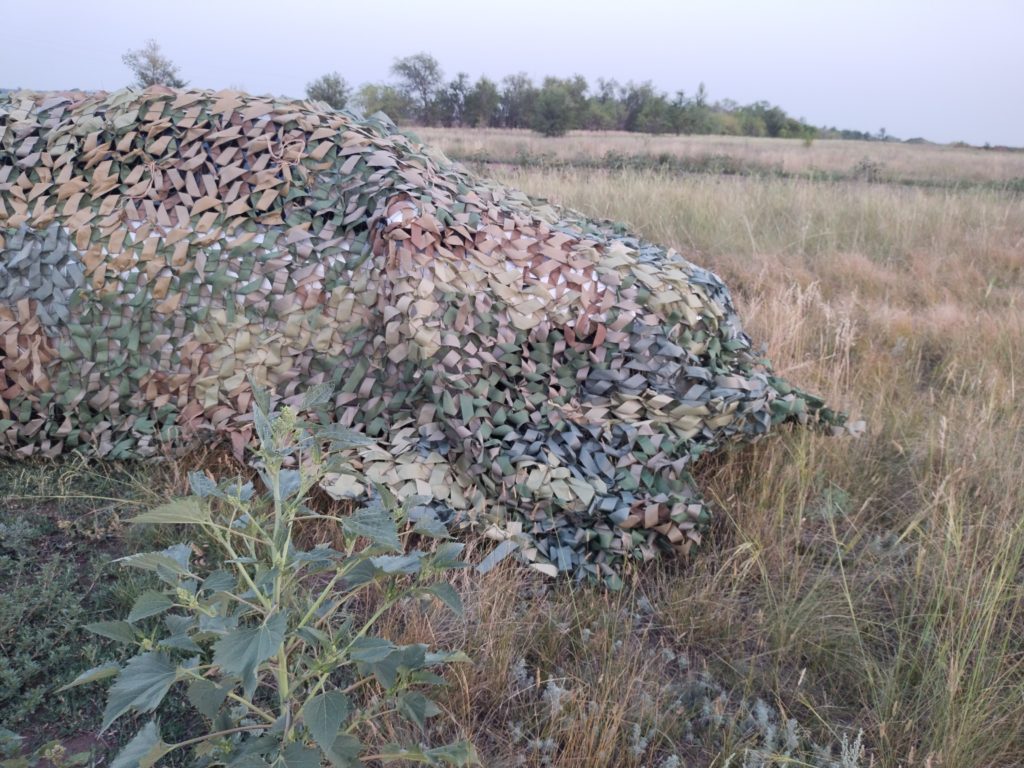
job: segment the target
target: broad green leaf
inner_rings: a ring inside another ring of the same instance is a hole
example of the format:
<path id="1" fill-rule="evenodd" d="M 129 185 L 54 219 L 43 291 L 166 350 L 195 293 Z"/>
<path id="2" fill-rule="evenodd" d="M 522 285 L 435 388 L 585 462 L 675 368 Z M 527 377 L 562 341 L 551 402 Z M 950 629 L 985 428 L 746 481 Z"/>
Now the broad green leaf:
<path id="1" fill-rule="evenodd" d="M 291 469 L 280 469 L 278 475 L 278 480 L 280 493 L 282 499 L 288 499 L 299 492 L 301 489 L 302 476 L 299 471 Z"/>
<path id="2" fill-rule="evenodd" d="M 198 497 L 203 498 L 213 496 L 221 498 L 224 494 L 220 492 L 217 483 L 202 472 L 196 471 L 188 473 L 189 486 L 193 493 Z"/>
<path id="3" fill-rule="evenodd" d="M 455 614 L 458 616 L 463 616 L 463 606 L 459 594 L 451 584 L 447 582 L 439 582 L 426 587 L 422 592 L 435 596 Z"/>
<path id="4" fill-rule="evenodd" d="M 440 664 L 459 663 L 472 663 L 472 659 L 464 652 L 459 650 L 444 652 L 429 652 L 425 654 L 425 666 L 432 666 Z"/>
<path id="5" fill-rule="evenodd" d="M 211 592 L 217 592 L 230 591 L 236 587 L 237 583 L 237 577 L 229 571 L 222 570 L 218 570 L 209 574 L 202 582 L 202 589 Z"/>
<path id="6" fill-rule="evenodd" d="M 402 761 L 410 763 L 431 764 L 431 759 L 420 747 L 412 746 L 405 746 L 393 743 L 389 743 L 380 748 L 376 752 L 382 762 L 387 763 L 395 761 Z"/>
<path id="7" fill-rule="evenodd" d="M 362 745 L 356 737 L 349 734 L 340 734 L 334 741 L 329 750 L 325 750 L 325 754 L 335 768 L 356 768 L 363 764 L 357 759 L 362 751 Z"/>
<path id="8" fill-rule="evenodd" d="M 363 559 L 360 554 L 355 565 L 347 568 L 345 574 L 345 582 L 350 589 L 373 581 L 381 576 L 381 571 L 375 567 L 369 559 Z"/>
<path id="9" fill-rule="evenodd" d="M 254 398 L 253 413 L 253 422 L 256 433 L 262 448 L 268 451 L 273 450 L 274 446 L 272 426 L 268 415 L 269 411 L 258 404 L 259 398 Z"/>
<path id="10" fill-rule="evenodd" d="M 228 768 L 269 768 L 270 764 L 262 757 L 256 753 L 249 753 L 247 754 L 241 754 L 232 756 L 226 764 Z M 275 762 L 275 766 L 280 765 Z"/>
<path id="11" fill-rule="evenodd" d="M 375 637 L 360 637 L 353 641 L 349 648 L 349 656 L 353 661 L 368 663 L 375 663 L 388 657 L 397 647 L 390 641 Z"/>
<path id="12" fill-rule="evenodd" d="M 139 515 L 131 519 L 130 523 L 137 524 L 145 523 L 152 524 L 202 524 L 211 522 L 210 514 L 205 503 L 194 497 L 186 497 L 171 501 Z"/>
<path id="13" fill-rule="evenodd" d="M 405 681 L 411 686 L 443 686 L 447 684 L 445 678 L 427 669 L 421 669 L 408 672 Z"/>
<path id="14" fill-rule="evenodd" d="M 518 544 L 514 541 L 510 539 L 506 539 L 497 545 L 484 559 L 477 567 L 478 574 L 486 574 L 511 554 L 518 548 Z"/>
<path id="15" fill-rule="evenodd" d="M 286 768 L 321 768 L 320 755 L 318 751 L 298 742 L 293 742 L 285 747 L 281 754 L 281 758 L 283 763 Z"/>
<path id="16" fill-rule="evenodd" d="M 215 719 L 232 686 L 228 684 L 219 685 L 211 680 L 195 680 L 189 684 L 186 694 L 190 702 L 199 712 L 211 720 Z"/>
<path id="17" fill-rule="evenodd" d="M 302 718 L 314 740 L 326 754 L 329 751 L 337 736 L 340 728 L 347 717 L 349 709 L 349 702 L 347 696 L 340 691 L 328 691 L 317 695 L 308 700 L 302 708 Z"/>
<path id="18" fill-rule="evenodd" d="M 482 764 L 473 744 L 467 741 L 463 741 L 452 744 L 425 750 L 425 754 L 430 758 L 458 768 L 466 768 L 470 766 L 477 766 Z"/>
<path id="19" fill-rule="evenodd" d="M 297 629 L 296 634 L 304 640 L 308 644 L 312 646 L 320 646 L 321 649 L 326 650 L 333 648 L 333 644 L 329 635 L 323 631 L 314 627 L 305 626 Z"/>
<path id="20" fill-rule="evenodd" d="M 289 566 L 297 570 L 312 564 L 319 568 L 332 567 L 332 561 L 343 559 L 344 555 L 324 544 L 320 544 L 308 551 L 292 550 L 289 555 Z"/>
<path id="21" fill-rule="evenodd" d="M 376 544 L 394 551 L 400 551 L 402 547 L 399 539 L 397 525 L 389 513 L 379 503 L 366 506 L 341 519 L 342 527 L 347 535 L 364 537 Z"/>
<path id="22" fill-rule="evenodd" d="M 179 578 L 196 578 L 189 570 L 189 561 L 191 554 L 191 547 L 186 544 L 177 544 L 159 552 L 138 553 L 114 560 L 127 566 L 155 572 L 160 579 L 169 584 L 177 587 Z"/>
<path id="23" fill-rule="evenodd" d="M 198 622 L 195 616 L 175 614 L 166 614 L 163 619 L 166 626 L 171 635 L 183 635 L 187 633 L 198 626 Z"/>
<path id="24" fill-rule="evenodd" d="M 128 661 L 110 690 L 101 728 L 101 732 L 105 731 L 113 721 L 129 709 L 133 709 L 139 712 L 149 712 L 156 708 L 163 699 L 176 679 L 176 666 L 166 654 L 154 652 L 148 652 L 134 657 Z"/>
<path id="25" fill-rule="evenodd" d="M 448 528 L 440 519 L 424 517 L 419 520 L 413 528 L 413 532 L 427 537 L 439 539 L 447 539 L 451 537 Z"/>
<path id="26" fill-rule="evenodd" d="M 335 391 L 335 387 L 333 383 L 329 382 L 324 382 L 307 390 L 303 395 L 300 410 L 306 410 L 326 404 L 331 401 Z"/>
<path id="27" fill-rule="evenodd" d="M 130 740 L 112 761 L 110 768 L 151 768 L 164 755 L 171 751 L 172 747 L 162 740 L 156 721 L 151 721 Z"/>
<path id="28" fill-rule="evenodd" d="M 159 648 L 180 650 L 198 653 L 202 650 L 200 646 L 196 644 L 194 640 L 185 634 L 177 634 L 160 639 L 157 644 Z"/>
<path id="29" fill-rule="evenodd" d="M 62 692 L 71 688 L 117 675 L 121 669 L 120 664 L 116 662 L 108 662 L 86 670 L 81 673 L 71 682 L 57 689 L 57 692 Z"/>
<path id="30" fill-rule="evenodd" d="M 280 745 L 279 735 L 265 733 L 257 737 L 244 738 L 232 751 L 232 755 L 227 764 L 232 768 L 262 768 L 269 763 L 261 757 L 270 753 L 275 753 Z M 229 728 L 231 721 L 229 720 L 222 725 Z"/>
<path id="31" fill-rule="evenodd" d="M 147 590 L 140 595 L 135 602 L 127 618 L 128 623 L 134 623 L 142 619 L 157 615 L 176 605 L 167 595 L 151 590 Z"/>
<path id="32" fill-rule="evenodd" d="M 252 390 L 254 409 L 258 409 L 267 414 L 271 408 L 271 396 L 269 390 L 265 387 L 259 384 L 251 374 L 246 374 Z"/>
<path id="33" fill-rule="evenodd" d="M 318 431 L 318 435 L 322 438 L 331 440 L 333 450 L 344 450 L 355 447 L 368 446 L 373 445 L 374 441 L 363 434 L 342 426 L 336 424 L 332 424 L 322 428 Z"/>
<path id="34" fill-rule="evenodd" d="M 227 673 L 249 678 L 260 663 L 276 654 L 283 641 L 287 625 L 287 617 L 285 613 L 279 612 L 270 617 L 265 623 L 258 626 L 236 629 L 214 643 L 214 663 Z"/>
<path id="35" fill-rule="evenodd" d="M 437 545 L 435 552 L 432 555 L 430 561 L 431 568 L 439 570 L 444 570 L 464 568 L 468 565 L 461 559 L 465 546 L 463 543 L 451 542 L 442 542 Z"/>
<path id="36" fill-rule="evenodd" d="M 123 643 L 134 643 L 138 635 L 138 631 L 126 621 L 101 621 L 84 625 L 84 629 L 94 634 Z"/>
<path id="37" fill-rule="evenodd" d="M 371 558 L 372 564 L 386 574 L 415 574 L 420 572 L 424 553 L 420 551 L 414 551 L 404 555 L 385 555 Z"/>
<path id="38" fill-rule="evenodd" d="M 398 713 L 416 725 L 423 731 L 427 719 L 442 712 L 433 701 L 417 691 L 406 690 L 399 693 L 395 700 Z"/>
<path id="39" fill-rule="evenodd" d="M 22 749 L 24 738 L 18 734 L 0 725 L 0 758 L 9 758 L 20 753 Z M 0 765 L 8 765 L 9 761 L 3 760 Z M 28 760 L 24 758 L 24 764 L 27 768 Z"/>
<path id="40" fill-rule="evenodd" d="M 377 638 L 361 638 L 350 647 L 350 658 L 355 661 L 361 674 L 373 674 L 385 689 L 391 689 L 397 681 L 399 672 L 417 670 L 424 667 L 426 646 L 422 644 L 413 644 L 402 646 L 395 646 L 391 643 Z"/>

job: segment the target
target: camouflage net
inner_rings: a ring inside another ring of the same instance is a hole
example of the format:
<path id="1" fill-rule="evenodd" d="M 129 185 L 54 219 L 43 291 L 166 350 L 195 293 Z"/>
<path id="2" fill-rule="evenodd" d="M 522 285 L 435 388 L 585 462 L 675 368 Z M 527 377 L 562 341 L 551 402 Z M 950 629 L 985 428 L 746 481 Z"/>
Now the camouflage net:
<path id="1" fill-rule="evenodd" d="M 732 438 L 753 439 L 787 419 L 842 431 L 843 417 L 778 379 L 753 355 L 725 287 L 715 275 L 606 222 L 596 222 L 484 180 L 399 132 L 383 118 L 364 119 L 317 104 L 222 92 L 153 89 L 106 94 L 14 92 L 0 98 L 0 456 L 52 456 L 74 449 L 109 458 L 147 457 L 210 434 L 228 436 L 239 453 L 252 437 L 250 376 L 287 403 L 318 384 L 331 387 L 333 412 L 323 415 L 375 439 L 353 459 L 363 474 L 403 497 L 424 496 L 419 512 L 520 542 L 522 555 L 540 570 L 612 578 L 623 558 L 651 558 L 658 549 L 687 553 L 709 516 L 688 472 L 694 458 Z M 342 496 L 360 488 L 356 479 L 338 475 L 329 491 Z"/>

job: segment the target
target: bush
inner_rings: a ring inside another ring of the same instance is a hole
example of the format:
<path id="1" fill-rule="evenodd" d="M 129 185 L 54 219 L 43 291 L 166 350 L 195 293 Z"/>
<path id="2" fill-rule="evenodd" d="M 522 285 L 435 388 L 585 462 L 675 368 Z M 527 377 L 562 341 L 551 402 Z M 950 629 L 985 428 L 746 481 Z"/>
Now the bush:
<path id="1" fill-rule="evenodd" d="M 113 661 L 83 672 L 67 688 L 114 676 L 100 732 L 127 712 L 153 713 L 176 684 L 184 685 L 189 702 L 208 722 L 208 732 L 173 743 L 164 742 L 156 719 L 145 725 L 113 760 L 112 768 L 150 767 L 171 751 L 192 746 L 196 765 L 357 765 L 359 760 L 402 760 L 433 765 L 469 765 L 478 762 L 473 747 L 467 741 L 430 748 L 411 743 L 363 744 L 369 722 L 393 714 L 415 731 L 440 710 L 421 690 L 444 682 L 434 669 L 468 659 L 461 651 L 433 653 L 423 644 L 397 645 L 373 633 L 376 622 L 393 606 L 411 598 L 435 598 L 460 612 L 459 595 L 437 576 L 460 565 L 462 545 L 449 542 L 441 521 L 421 518 L 414 529 L 418 535 L 439 540 L 430 552 L 415 548 L 405 553 L 397 524 L 403 516 L 383 489 L 365 507 L 342 517 L 314 513 L 303 501 L 325 474 L 340 469 L 334 453 L 366 439 L 340 427 L 321 427 L 302 421 L 290 407 L 273 414 L 265 393 L 257 393 L 253 422 L 260 442 L 256 464 L 265 492 L 239 480 L 217 483 L 198 472 L 189 476 L 192 494 L 135 517 L 134 523 L 198 526 L 210 544 L 205 552 L 188 543 L 121 558 L 124 565 L 156 574 L 163 588 L 142 593 L 125 620 L 88 624 L 89 631 L 136 648 L 137 653 L 122 666 Z M 324 545 L 302 551 L 293 539 L 297 522 L 326 519 L 339 524 L 344 544 L 341 552 Z M 306 407 L 320 405 L 330 394 L 323 389 L 306 398 Z"/>
<path id="2" fill-rule="evenodd" d="M 540 91 L 536 99 L 532 128 L 543 135 L 549 137 L 557 137 L 565 134 L 571 126 L 571 119 L 572 103 L 571 96 L 567 89 L 559 84 L 547 85 Z"/>

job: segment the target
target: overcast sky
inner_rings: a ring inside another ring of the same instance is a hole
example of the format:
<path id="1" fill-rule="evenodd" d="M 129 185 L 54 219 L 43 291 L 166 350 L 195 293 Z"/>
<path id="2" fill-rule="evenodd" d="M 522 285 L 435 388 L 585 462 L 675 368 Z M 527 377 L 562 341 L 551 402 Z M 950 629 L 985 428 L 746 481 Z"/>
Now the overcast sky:
<path id="1" fill-rule="evenodd" d="M 115 89 L 131 80 L 120 54 L 155 37 L 192 86 L 217 88 L 235 86 L 253 92 L 301 96 L 309 79 L 336 69 L 352 84 L 387 80 L 393 59 L 424 50 L 437 58 L 448 78 L 460 71 L 496 79 L 521 70 L 532 76 L 583 74 L 593 83 L 599 77 L 652 82 L 664 91 L 692 93 L 703 80 L 713 100 L 728 98 L 744 103 L 765 99 L 812 123 L 876 132 L 881 127 L 899 138 L 924 137 L 933 140 L 1024 146 L 1024 0 L 576 0 L 436 0 L 424 2 L 365 0 L 359 2 L 180 0 L 176 2 L 47 0 L 36 2 L 0 0 L 5 39 L 0 47 L 0 87 Z"/>

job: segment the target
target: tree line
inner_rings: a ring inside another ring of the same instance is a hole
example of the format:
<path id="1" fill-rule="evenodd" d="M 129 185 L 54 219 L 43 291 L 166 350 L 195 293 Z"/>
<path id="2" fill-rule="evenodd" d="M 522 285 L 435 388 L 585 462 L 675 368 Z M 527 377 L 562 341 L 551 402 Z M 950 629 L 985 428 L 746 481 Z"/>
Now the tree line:
<path id="1" fill-rule="evenodd" d="M 761 100 L 744 106 L 728 99 L 712 102 L 703 83 L 690 95 L 680 89 L 671 94 L 658 90 L 650 81 L 639 83 L 600 78 L 593 85 L 580 75 L 564 78 L 549 76 L 537 84 L 525 73 L 510 74 L 497 81 L 481 75 L 474 83 L 464 71 L 447 80 L 437 59 L 426 52 L 396 59 L 390 69 L 391 81 L 352 86 L 339 72 L 326 73 L 306 85 L 306 96 L 337 109 L 354 108 L 366 114 L 382 112 L 401 125 L 532 129 L 550 137 L 575 129 L 686 134 L 711 134 L 789 138 L 891 139 L 882 128 L 878 134 L 832 128 L 817 128 L 786 113 L 782 108 Z M 143 48 L 127 52 L 122 59 L 135 75 L 135 84 L 144 87 L 154 84 L 184 87 L 176 65 L 160 52 L 159 45 L 151 39 Z"/>
<path id="2" fill-rule="evenodd" d="M 564 78 L 549 76 L 537 84 L 525 73 L 510 74 L 498 81 L 482 75 L 474 83 L 464 71 L 447 81 L 439 62 L 428 53 L 419 53 L 393 61 L 388 82 L 366 83 L 354 89 L 338 72 L 328 73 L 307 84 L 307 97 L 325 102 L 335 108 L 353 107 L 369 114 L 382 111 L 398 123 L 430 126 L 512 128 L 531 129 L 549 136 L 561 135 L 570 130 L 613 130 L 650 133 L 708 134 L 811 139 L 818 137 L 868 140 L 891 139 L 882 128 L 877 135 L 862 131 L 815 127 L 786 113 L 782 108 L 762 100 L 744 106 L 730 99 L 711 102 L 704 82 L 691 95 L 680 89 L 671 94 L 659 90 L 649 81 L 639 83 L 600 78 L 593 85 L 580 75 Z"/>
<path id="3" fill-rule="evenodd" d="M 564 78 L 549 76 L 537 84 L 525 73 L 507 75 L 498 82 L 482 75 L 474 83 L 465 72 L 447 80 L 437 60 L 427 53 L 396 59 L 391 68 L 391 82 L 367 83 L 354 90 L 336 71 L 307 84 L 307 97 L 327 102 L 336 109 L 351 105 L 367 113 L 383 111 L 398 123 L 452 127 L 526 128 L 554 137 L 573 129 L 631 131 L 648 133 L 713 134 L 804 138 L 818 136 L 818 129 L 788 115 L 783 109 L 763 101 L 743 106 L 728 100 L 711 103 L 703 82 L 692 95 L 680 90 L 671 95 L 659 90 L 650 82 L 636 83 L 600 78 L 593 85 L 580 75 Z"/>

